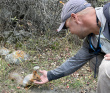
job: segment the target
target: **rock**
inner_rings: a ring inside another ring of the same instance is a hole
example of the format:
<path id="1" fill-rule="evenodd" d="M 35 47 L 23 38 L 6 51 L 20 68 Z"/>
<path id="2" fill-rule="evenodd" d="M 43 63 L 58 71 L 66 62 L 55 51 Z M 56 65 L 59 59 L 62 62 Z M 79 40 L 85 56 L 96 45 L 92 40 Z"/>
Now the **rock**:
<path id="1" fill-rule="evenodd" d="M 9 54 L 10 50 L 4 47 L 3 46 L 0 50 L 0 56 L 5 56 Z"/>
<path id="2" fill-rule="evenodd" d="M 39 66 L 36 66 L 32 69 L 35 70 L 37 71 L 39 68 Z"/>
<path id="3" fill-rule="evenodd" d="M 29 59 L 29 55 L 27 55 L 24 51 L 20 50 L 16 50 L 18 51 L 15 51 L 10 54 L 6 55 L 5 60 L 10 63 L 13 64 L 17 64 L 17 65 Z"/>

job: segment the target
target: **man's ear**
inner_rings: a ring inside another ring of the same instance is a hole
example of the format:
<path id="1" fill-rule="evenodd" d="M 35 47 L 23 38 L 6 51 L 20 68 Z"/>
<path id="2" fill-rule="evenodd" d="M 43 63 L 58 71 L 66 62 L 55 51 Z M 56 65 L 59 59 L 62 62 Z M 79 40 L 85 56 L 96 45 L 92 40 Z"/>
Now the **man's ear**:
<path id="1" fill-rule="evenodd" d="M 79 19 L 77 15 L 77 14 L 72 13 L 71 15 L 71 19 L 72 17 L 76 23 L 79 23 Z"/>

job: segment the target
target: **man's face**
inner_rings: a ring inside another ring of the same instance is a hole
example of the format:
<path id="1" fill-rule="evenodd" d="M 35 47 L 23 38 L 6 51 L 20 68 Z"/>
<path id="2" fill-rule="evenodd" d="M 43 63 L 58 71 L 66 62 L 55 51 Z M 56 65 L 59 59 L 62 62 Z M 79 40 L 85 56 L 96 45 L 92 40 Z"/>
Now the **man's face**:
<path id="1" fill-rule="evenodd" d="M 75 34 L 76 35 L 81 39 L 83 39 L 87 36 L 82 26 L 80 21 L 78 21 L 75 17 L 71 17 L 67 19 L 65 25 L 69 30 L 71 33 L 71 34 Z"/>

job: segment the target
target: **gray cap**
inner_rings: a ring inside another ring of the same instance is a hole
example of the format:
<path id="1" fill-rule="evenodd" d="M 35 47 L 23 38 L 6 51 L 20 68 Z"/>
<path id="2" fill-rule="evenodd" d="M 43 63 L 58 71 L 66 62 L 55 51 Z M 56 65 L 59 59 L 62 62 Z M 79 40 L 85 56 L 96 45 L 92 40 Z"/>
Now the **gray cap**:
<path id="1" fill-rule="evenodd" d="M 61 18 L 62 23 L 61 24 L 57 30 L 58 32 L 62 30 L 65 24 L 65 21 L 70 17 L 72 13 L 76 13 L 79 12 L 84 9 L 88 7 L 91 7 L 91 4 L 84 0 L 70 0 L 66 3 L 65 3 L 62 9 Z"/>

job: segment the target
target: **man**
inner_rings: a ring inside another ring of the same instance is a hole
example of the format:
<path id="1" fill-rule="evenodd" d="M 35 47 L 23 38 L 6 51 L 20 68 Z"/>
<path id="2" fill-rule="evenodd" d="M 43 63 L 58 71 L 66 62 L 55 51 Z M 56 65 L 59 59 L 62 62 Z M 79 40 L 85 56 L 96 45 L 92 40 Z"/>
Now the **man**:
<path id="1" fill-rule="evenodd" d="M 69 0 L 63 7 L 61 15 L 62 22 L 58 30 L 59 31 L 63 29 L 67 29 L 68 28 L 71 33 L 76 35 L 80 38 L 85 40 L 84 41 L 83 44 L 81 48 L 74 57 L 69 58 L 67 61 L 57 68 L 48 72 L 44 70 L 40 70 L 40 71 L 43 75 L 41 77 L 41 82 L 35 81 L 35 83 L 39 84 L 43 84 L 52 80 L 54 80 L 63 77 L 72 73 L 76 71 L 90 60 L 92 61 L 90 63 L 92 68 L 95 69 L 95 74 L 98 70 L 98 66 L 99 67 L 98 80 L 98 84 L 97 93 L 109 93 L 110 85 L 110 45 L 110 37 L 108 23 L 103 13 L 103 7 L 94 8 L 90 6 L 92 5 L 86 2 L 88 1 L 82 0 Z M 99 64 L 101 63 L 101 65 Z M 100 65 L 100 68 L 99 66 Z"/>

